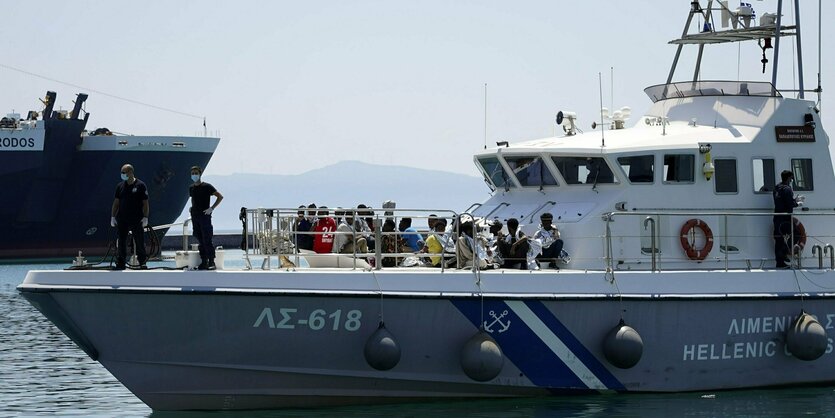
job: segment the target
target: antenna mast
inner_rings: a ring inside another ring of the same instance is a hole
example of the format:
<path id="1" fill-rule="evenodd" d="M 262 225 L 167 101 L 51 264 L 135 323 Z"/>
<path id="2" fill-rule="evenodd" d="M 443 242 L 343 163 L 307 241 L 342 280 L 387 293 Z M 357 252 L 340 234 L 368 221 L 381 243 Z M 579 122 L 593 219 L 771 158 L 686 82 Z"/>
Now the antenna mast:
<path id="1" fill-rule="evenodd" d="M 818 83 L 817 87 L 818 103 L 818 108 L 820 111 L 821 103 L 822 88 L 821 81 L 821 59 L 822 52 L 821 48 L 822 40 L 822 0 L 819 0 L 819 20 L 818 43 Z"/>
<path id="2" fill-rule="evenodd" d="M 603 107 L 602 84 L 602 73 L 600 72 L 598 74 L 599 78 L 599 82 L 600 104 L 600 115 L 601 121 L 600 125 L 601 129 L 601 147 L 605 147 L 605 141 L 603 121 Z"/>
<path id="3" fill-rule="evenodd" d="M 611 108 L 613 112 L 614 110 L 614 72 L 613 67 L 614 66 L 610 67 L 610 95 L 611 103 L 610 110 Z"/>
<path id="4" fill-rule="evenodd" d="M 484 83 L 484 149 L 488 148 L 487 147 L 487 83 Z"/>

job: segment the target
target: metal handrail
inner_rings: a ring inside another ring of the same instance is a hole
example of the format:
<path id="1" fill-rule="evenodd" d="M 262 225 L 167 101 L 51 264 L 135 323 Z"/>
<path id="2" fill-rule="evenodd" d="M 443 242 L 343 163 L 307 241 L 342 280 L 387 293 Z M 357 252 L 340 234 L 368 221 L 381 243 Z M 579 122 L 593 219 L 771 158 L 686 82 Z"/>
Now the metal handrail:
<path id="1" fill-rule="evenodd" d="M 488 218 L 495 212 L 503 206 L 510 206 L 510 204 L 506 202 L 502 202 L 498 205 L 492 210 L 487 214 L 484 217 L 485 219 Z"/>
<path id="2" fill-rule="evenodd" d="M 659 211 L 606 212 L 602 217 L 607 226 L 604 233 L 605 246 L 611 248 L 613 235 L 608 225 L 615 220 L 615 216 L 645 216 L 649 217 L 668 216 L 721 217 L 725 218 L 724 243 L 728 242 L 727 217 L 734 216 L 789 216 L 793 225 L 797 218 L 812 216 L 835 216 L 832 210 L 806 210 L 800 213 L 775 213 L 771 211 L 752 212 L 748 211 L 705 211 L 663 210 Z M 830 254 L 831 268 L 835 270 L 835 248 L 828 244 L 822 251 Z M 653 266 L 651 270 L 655 271 L 657 267 L 655 257 L 657 249 L 654 232 L 651 239 Z M 790 255 L 794 255 L 796 268 L 802 268 L 801 256 L 796 254 L 794 249 L 790 248 Z M 604 258 L 607 269 L 614 269 L 614 257 L 608 255 Z M 725 270 L 729 269 L 728 251 L 725 251 Z M 645 230 L 647 225 L 651 218 L 644 219 Z M 792 228 L 791 239 L 794 243 L 794 228 Z M 652 220 L 653 228 L 656 221 Z"/>
<path id="3" fill-rule="evenodd" d="M 823 269 L 823 247 L 817 244 L 812 247 L 812 254 L 813 256 L 817 255 L 818 259 L 818 267 L 819 269 Z"/>
<path id="4" fill-rule="evenodd" d="M 555 201 L 547 201 L 541 205 L 535 210 L 529 214 L 527 219 L 532 219 L 532 217 L 546 206 L 546 205 L 551 204 L 552 206 L 557 204 L 556 203 Z"/>
<path id="5" fill-rule="evenodd" d="M 312 231 L 296 231 L 293 227 L 298 216 L 299 208 L 254 208 L 245 210 L 248 222 L 244 236 L 247 241 L 245 245 L 245 259 L 249 261 L 250 249 L 248 239 L 250 232 L 255 236 L 252 254 L 266 255 L 261 267 L 268 270 L 270 266 L 269 258 L 274 255 L 280 257 L 285 256 L 295 256 L 297 261 L 293 265 L 298 265 L 299 252 L 296 245 L 292 246 L 293 252 L 282 252 L 281 246 L 296 239 L 296 235 L 312 235 L 341 234 L 345 232 L 329 231 L 316 232 Z M 357 257 L 374 257 L 377 270 L 382 267 L 382 258 L 391 256 L 402 257 L 413 255 L 420 257 L 437 256 L 448 258 L 454 256 L 449 253 L 382 253 L 381 248 L 383 235 L 401 235 L 400 231 L 382 232 L 381 228 L 383 219 L 395 217 L 390 215 L 375 214 L 375 241 L 379 242 L 374 253 L 357 253 L 356 238 L 360 232 L 354 229 L 351 234 L 355 244 L 352 253 L 326 253 L 308 254 L 315 257 L 353 256 L 353 269 L 357 267 L 356 263 Z M 445 209 L 385 208 L 386 212 L 409 214 L 405 217 L 421 219 L 430 219 L 429 214 L 441 214 L 440 218 L 458 220 L 460 215 L 454 211 Z M 340 208 L 339 212 L 344 212 L 355 218 L 367 218 L 356 213 L 372 210 L 372 208 Z M 274 236 L 276 240 L 274 248 L 272 241 L 269 248 L 264 248 L 264 240 L 272 240 Z M 450 233 L 459 234 L 459 223 L 455 221 L 455 229 Z M 327 208 L 328 216 L 337 210 L 335 208 Z M 273 230 L 273 219 L 275 219 L 277 228 Z M 414 213 L 426 213 L 426 216 Z M 446 264 L 442 263 L 442 271 Z"/>
<path id="6" fill-rule="evenodd" d="M 477 202 L 472 204 L 466 209 L 461 213 L 468 213 L 475 209 L 477 209 L 483 205 L 484 204 L 480 203 Z"/>
<path id="7" fill-rule="evenodd" d="M 188 238 L 189 234 L 187 233 L 187 229 L 188 225 L 192 220 L 191 218 L 187 218 L 182 222 L 159 225 L 151 227 L 151 230 L 155 231 L 165 229 L 169 229 L 175 226 L 183 226 L 182 232 L 183 242 L 183 251 L 188 251 Z"/>
<path id="8" fill-rule="evenodd" d="M 651 240 L 651 271 L 655 272 L 657 267 L 656 258 L 656 226 L 654 218 L 648 216 L 644 219 L 643 224 L 645 231 L 649 223 L 650 226 Z"/>

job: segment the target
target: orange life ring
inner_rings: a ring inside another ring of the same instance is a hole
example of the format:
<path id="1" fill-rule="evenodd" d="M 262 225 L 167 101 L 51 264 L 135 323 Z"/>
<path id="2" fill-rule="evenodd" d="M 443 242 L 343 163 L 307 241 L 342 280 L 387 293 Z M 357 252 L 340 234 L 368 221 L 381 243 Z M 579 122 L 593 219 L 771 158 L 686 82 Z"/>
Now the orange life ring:
<path id="1" fill-rule="evenodd" d="M 796 234 L 795 238 L 797 241 L 795 244 L 794 252 L 797 253 L 802 252 L 805 246 L 807 241 L 807 237 L 805 227 L 797 217 L 793 218 L 794 227 L 796 230 Z"/>
<path id="2" fill-rule="evenodd" d="M 712 231 L 704 221 L 695 218 L 687 221 L 682 227 L 680 233 L 680 241 L 683 249 L 690 260 L 704 260 L 712 249 L 714 240 Z M 698 228 L 704 233 L 706 241 L 704 247 L 700 249 L 696 249 L 689 239 L 690 233 L 694 228 Z"/>

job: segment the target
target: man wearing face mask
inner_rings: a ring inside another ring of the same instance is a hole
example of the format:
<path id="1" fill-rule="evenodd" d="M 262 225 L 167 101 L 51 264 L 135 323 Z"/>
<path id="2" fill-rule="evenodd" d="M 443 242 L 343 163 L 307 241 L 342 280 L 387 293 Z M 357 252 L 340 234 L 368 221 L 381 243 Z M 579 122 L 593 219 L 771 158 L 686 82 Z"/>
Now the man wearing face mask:
<path id="1" fill-rule="evenodd" d="M 213 238 L 212 213 L 222 200 L 223 196 L 210 184 L 201 181 L 202 169 L 197 166 L 191 167 L 191 178 L 193 183 L 189 188 L 189 194 L 192 204 L 190 211 L 195 238 L 198 240 L 201 263 L 198 267 L 198 270 L 215 270 L 215 251 L 212 240 Z M 210 199 L 211 195 L 216 197 L 214 204 L 210 205 Z"/>
<path id="2" fill-rule="evenodd" d="M 116 270 L 124 270 L 126 266 L 127 235 L 129 231 L 132 233 L 138 261 L 142 269 L 146 268 L 147 256 L 145 250 L 143 228 L 148 226 L 149 207 L 147 186 L 143 182 L 135 177 L 133 165 L 125 164 L 121 169 L 121 181 L 117 186 L 111 213 L 111 226 L 118 230 Z"/>
<path id="3" fill-rule="evenodd" d="M 799 195 L 795 196 L 793 190 L 792 185 L 794 178 L 793 172 L 789 170 L 785 170 L 781 172 L 781 183 L 777 184 L 773 192 L 773 196 L 775 208 L 773 219 L 773 232 L 775 243 L 775 250 L 776 268 L 781 269 L 790 268 L 789 248 L 788 240 L 793 248 L 795 243 L 791 242 L 793 236 L 796 241 L 799 234 L 793 234 L 792 218 L 789 214 L 793 213 L 794 208 L 802 205 L 805 200 L 804 196 Z"/>

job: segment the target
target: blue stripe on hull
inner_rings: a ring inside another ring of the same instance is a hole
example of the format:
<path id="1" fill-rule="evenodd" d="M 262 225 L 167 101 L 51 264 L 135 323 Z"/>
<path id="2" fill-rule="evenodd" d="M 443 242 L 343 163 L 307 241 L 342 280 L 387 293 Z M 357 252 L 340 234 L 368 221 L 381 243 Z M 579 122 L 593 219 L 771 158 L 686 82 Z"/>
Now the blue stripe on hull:
<path id="1" fill-rule="evenodd" d="M 560 339 L 582 363 L 610 389 L 620 391 L 625 390 L 625 388 L 617 379 L 565 326 L 541 301 L 535 300 L 525 301 L 525 303 L 549 329 L 557 335 Z M 601 335 L 601 345 L 603 337 Z"/>
<path id="2" fill-rule="evenodd" d="M 485 325 L 486 329 L 499 345 L 507 359 L 520 369 L 531 382 L 556 394 L 569 392 L 586 391 L 594 392 L 598 389 L 582 378 L 545 342 L 546 336 L 539 336 L 505 301 L 485 300 L 483 307 Z M 540 301 L 525 302 L 525 304 L 553 334 L 567 346 L 576 358 L 602 382 L 606 388 L 613 390 L 624 390 L 623 386 Z M 473 325 L 479 328 L 482 326 L 482 302 L 478 300 L 452 300 L 458 310 L 468 318 Z M 504 328 L 503 323 L 508 327 L 502 332 L 498 332 Z M 500 322 L 494 319 L 502 315 Z"/>

